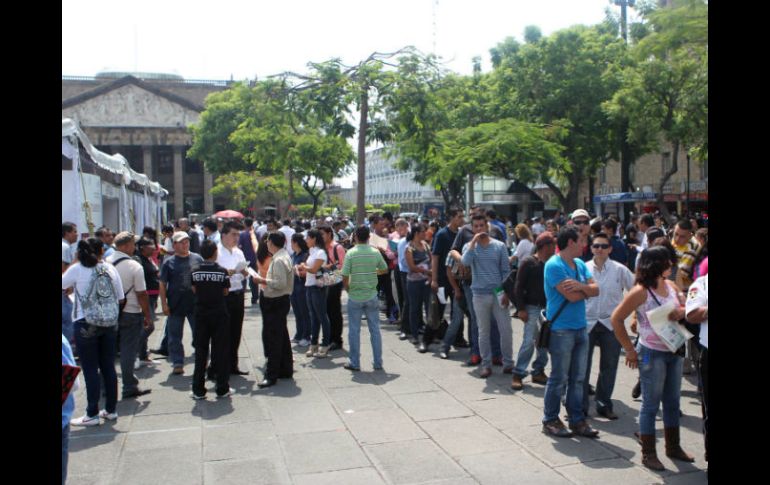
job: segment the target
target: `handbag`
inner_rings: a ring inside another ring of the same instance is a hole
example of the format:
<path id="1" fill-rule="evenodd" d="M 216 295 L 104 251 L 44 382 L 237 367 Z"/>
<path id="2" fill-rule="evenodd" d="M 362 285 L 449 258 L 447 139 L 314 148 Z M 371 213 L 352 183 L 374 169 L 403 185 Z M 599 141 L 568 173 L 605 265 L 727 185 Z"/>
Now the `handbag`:
<path id="1" fill-rule="evenodd" d="M 442 316 L 440 311 L 438 297 L 431 292 L 430 296 L 429 315 L 427 326 L 433 330 L 439 329 L 442 320 L 441 317 Z"/>
<path id="2" fill-rule="evenodd" d="M 546 309 L 541 310 L 538 320 L 538 334 L 536 338 L 536 342 L 537 348 L 548 348 L 550 342 L 551 328 L 553 321 L 555 321 L 569 302 L 566 298 L 551 321 L 546 318 Z"/>

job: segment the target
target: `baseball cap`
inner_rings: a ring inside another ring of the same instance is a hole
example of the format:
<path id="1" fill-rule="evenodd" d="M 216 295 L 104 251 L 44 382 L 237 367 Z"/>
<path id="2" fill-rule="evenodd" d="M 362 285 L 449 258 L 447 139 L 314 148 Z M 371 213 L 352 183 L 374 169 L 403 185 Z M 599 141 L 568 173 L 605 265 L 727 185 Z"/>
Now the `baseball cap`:
<path id="1" fill-rule="evenodd" d="M 115 236 L 114 243 L 116 246 L 126 244 L 132 241 L 135 241 L 135 236 L 132 232 L 128 231 L 122 231 Z"/>
<path id="2" fill-rule="evenodd" d="M 189 239 L 190 237 L 186 232 L 182 231 L 179 231 L 174 233 L 172 237 L 172 241 L 175 243 L 180 242 L 185 239 Z"/>
<path id="3" fill-rule="evenodd" d="M 535 242 L 536 248 L 539 249 L 550 244 L 552 244 L 556 241 L 550 231 L 545 231 L 538 236 Z"/>
<path id="4" fill-rule="evenodd" d="M 585 217 L 586 219 L 590 219 L 590 217 L 587 211 L 583 209 L 577 209 L 572 213 L 571 218 L 573 220 L 578 217 Z"/>

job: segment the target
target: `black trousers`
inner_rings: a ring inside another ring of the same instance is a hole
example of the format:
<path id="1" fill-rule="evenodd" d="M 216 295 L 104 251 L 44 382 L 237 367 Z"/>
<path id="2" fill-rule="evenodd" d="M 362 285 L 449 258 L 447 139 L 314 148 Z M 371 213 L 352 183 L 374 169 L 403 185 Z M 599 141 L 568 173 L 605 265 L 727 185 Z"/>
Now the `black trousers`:
<path id="1" fill-rule="evenodd" d="M 426 324 L 423 336 L 423 341 L 426 346 L 428 346 L 433 342 L 435 338 L 443 338 L 446 327 L 441 324 L 437 329 L 433 329 Z M 445 287 L 445 295 L 449 301 L 454 301 L 454 288 L 448 284 Z M 438 303 L 439 313 L 442 319 L 444 319 L 444 313 L 446 304 Z M 460 328 L 455 339 L 455 343 L 459 343 L 461 340 L 463 335 L 462 328 Z M 434 293 L 431 297 L 438 299 L 438 295 Z M 450 305 L 450 309 L 452 309 L 454 305 Z M 439 332 L 443 327 L 443 332 L 439 333 Z M 450 312 L 450 322 L 451 320 L 451 310 Z"/>
<path id="2" fill-rule="evenodd" d="M 403 319 L 406 300 L 405 293 L 406 286 L 403 282 L 401 276 L 401 272 L 398 268 L 393 271 L 393 278 L 395 282 L 397 297 L 398 301 L 399 313 L 400 318 Z"/>
<path id="3" fill-rule="evenodd" d="M 330 342 L 335 343 L 341 346 L 343 345 L 342 332 L 343 334 L 343 318 L 341 306 L 341 299 L 343 287 L 342 283 L 329 287 L 327 293 L 327 313 L 330 323 Z"/>
<path id="4" fill-rule="evenodd" d="M 229 317 L 230 329 L 230 356 L 228 360 L 231 372 L 238 371 L 238 352 L 242 334 L 242 330 L 244 315 L 244 291 L 230 292 L 226 297 L 226 303 Z"/>
<path id="5" fill-rule="evenodd" d="M 290 339 L 287 326 L 287 317 L 290 307 L 290 299 L 289 295 L 276 298 L 269 298 L 262 295 L 259 302 L 263 318 L 262 338 L 264 343 L 267 360 L 265 379 L 291 378 L 293 374 L 293 359 Z"/>
<path id="6" fill-rule="evenodd" d="M 700 378 L 702 390 L 702 402 L 703 424 L 706 459 L 708 462 L 708 349 L 701 346 L 700 363 Z"/>
<path id="7" fill-rule="evenodd" d="M 211 360 L 212 370 L 216 375 L 216 393 L 225 394 L 229 389 L 229 382 L 230 330 L 228 316 L 225 310 L 211 312 L 201 311 L 196 312 L 196 323 L 193 334 L 193 340 L 196 348 L 195 361 L 192 389 L 196 395 L 206 395 L 205 381 L 209 351 L 209 344 L 211 344 Z"/>
<path id="8" fill-rule="evenodd" d="M 411 329 L 409 317 L 409 299 L 404 297 L 403 305 L 400 312 L 401 320 L 401 332 L 405 334 L 411 334 Z M 397 270 L 398 276 L 401 282 L 402 289 L 406 291 L 407 283 L 406 279 L 408 273 Z"/>
<path id="9" fill-rule="evenodd" d="M 383 291 L 385 295 L 387 304 L 385 314 L 387 319 L 389 315 L 395 304 L 395 301 L 393 295 L 392 280 L 391 275 L 393 271 L 389 269 L 388 273 L 382 275 L 378 275 L 378 291 Z"/>

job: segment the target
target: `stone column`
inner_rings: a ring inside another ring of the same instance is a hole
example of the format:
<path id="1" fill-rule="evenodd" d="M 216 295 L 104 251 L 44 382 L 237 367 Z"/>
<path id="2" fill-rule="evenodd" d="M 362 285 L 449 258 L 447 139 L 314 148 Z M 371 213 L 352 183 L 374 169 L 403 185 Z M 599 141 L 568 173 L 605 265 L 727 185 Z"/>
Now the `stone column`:
<path id="1" fill-rule="evenodd" d="M 207 214 L 212 214 L 214 211 L 213 197 L 210 192 L 213 186 L 213 174 L 207 170 L 204 165 L 204 174 L 203 178 L 204 186 L 204 212 Z"/>
<path id="2" fill-rule="evenodd" d="M 176 145 L 173 148 L 173 159 L 174 199 L 174 217 L 178 219 L 184 216 L 183 179 L 183 169 L 182 146 Z"/>
<path id="3" fill-rule="evenodd" d="M 155 181 L 155 177 L 153 173 L 152 154 L 152 146 L 147 146 L 142 146 L 143 152 L 143 166 L 145 175 L 147 175 L 151 181 Z"/>

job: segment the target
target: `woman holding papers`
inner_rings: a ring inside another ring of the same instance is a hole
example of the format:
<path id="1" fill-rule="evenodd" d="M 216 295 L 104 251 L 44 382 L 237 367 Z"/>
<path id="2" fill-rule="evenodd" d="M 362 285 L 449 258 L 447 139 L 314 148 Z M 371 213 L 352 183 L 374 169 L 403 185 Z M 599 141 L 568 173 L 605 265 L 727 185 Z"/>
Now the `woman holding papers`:
<path id="1" fill-rule="evenodd" d="M 679 442 L 680 396 L 683 358 L 673 351 L 658 334 L 659 307 L 668 307 L 667 320 L 673 324 L 684 317 L 684 296 L 674 284 L 667 279 L 671 272 L 671 255 L 666 247 L 653 247 L 643 251 L 637 264 L 636 284 L 612 314 L 611 320 L 615 334 L 626 352 L 626 364 L 631 368 L 639 368 L 642 393 L 642 405 L 640 411 L 640 439 L 642 446 L 642 464 L 653 470 L 665 470 L 662 464 L 657 458 L 655 446 L 655 417 L 662 401 L 665 433 L 666 456 L 683 461 L 693 462 L 694 458 L 682 449 Z M 639 335 L 639 352 L 635 349 L 625 328 L 624 321 L 634 310 L 637 316 Z"/>

